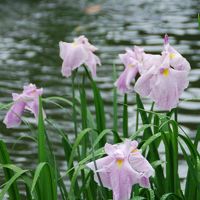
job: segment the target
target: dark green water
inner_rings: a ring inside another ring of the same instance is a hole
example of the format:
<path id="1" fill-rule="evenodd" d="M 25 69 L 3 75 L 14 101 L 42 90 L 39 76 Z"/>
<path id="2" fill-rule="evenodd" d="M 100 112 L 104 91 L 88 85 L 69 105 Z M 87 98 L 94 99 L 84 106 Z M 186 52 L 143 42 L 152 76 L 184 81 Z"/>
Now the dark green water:
<path id="1" fill-rule="evenodd" d="M 159 53 L 162 49 L 162 38 L 165 33 L 169 34 L 171 43 L 188 59 L 191 64 L 192 68 L 190 75 L 190 85 L 183 95 L 182 98 L 195 98 L 200 97 L 200 30 L 198 30 L 197 17 L 197 13 L 200 12 L 200 4 L 199 0 L 175 0 L 171 1 L 165 0 L 161 1 L 147 0 L 133 1 L 135 0 L 111 0 L 87 1 L 59 0 L 50 2 L 46 1 L 0 1 L 0 102 L 3 103 L 11 102 L 11 92 L 20 92 L 23 85 L 31 82 L 44 89 L 44 96 L 67 95 L 71 95 L 70 79 L 63 78 L 60 72 L 61 68 L 61 61 L 59 54 L 58 42 L 61 40 L 66 41 L 70 41 L 75 37 L 83 34 L 89 38 L 91 42 L 99 48 L 99 55 L 102 62 L 102 66 L 98 68 L 98 73 L 97 81 L 102 91 L 103 97 L 106 103 L 107 119 L 107 126 L 111 128 L 112 122 L 112 64 L 116 64 L 119 73 L 123 68 L 118 59 L 118 54 L 124 52 L 125 47 L 136 45 L 144 46 L 147 52 Z M 0 122 L 0 136 L 7 143 L 12 154 L 12 159 L 21 166 L 26 167 L 33 167 L 35 163 L 34 159 L 37 151 L 36 144 L 29 140 L 17 140 L 20 136 L 27 135 L 33 136 L 35 133 L 30 131 L 24 124 L 20 128 L 13 130 L 6 130 L 4 125 Z M 181 102 L 179 106 L 179 120 L 186 130 L 193 137 L 196 128 L 200 122 L 200 101 L 188 102 Z M 73 139 L 73 126 L 71 122 L 71 112 L 69 108 L 63 109 L 47 106 L 46 111 L 49 118 L 55 121 L 57 125 L 65 130 Z M 55 135 L 51 134 L 51 139 L 54 143 L 57 156 L 61 163 L 61 167 L 64 171 L 66 167 L 62 162 L 63 153 L 59 147 L 59 137 Z M 133 131 L 135 118 L 134 108 L 134 95 L 130 95 L 130 102 L 131 106 L 129 110 L 130 118 L 130 132 Z M 99 3 L 101 10 L 96 14 L 90 15 L 85 12 L 85 7 Z M 88 99 L 91 99 L 90 85 L 88 83 L 87 88 Z M 184 177 L 186 173 L 186 169 L 181 167 L 180 172 Z M 0 119 L 3 119 L 5 112 L 0 112 Z M 27 115 L 26 120 L 33 121 L 30 115 Z M 148 100 L 144 100 L 148 108 L 150 105 Z M 119 102 L 122 102 L 122 96 L 119 94 Z M 91 106 L 91 111 L 93 110 L 92 101 L 89 101 Z M 121 122 L 121 112 L 119 109 L 119 117 Z M 12 149 L 14 143 L 18 144 Z"/>

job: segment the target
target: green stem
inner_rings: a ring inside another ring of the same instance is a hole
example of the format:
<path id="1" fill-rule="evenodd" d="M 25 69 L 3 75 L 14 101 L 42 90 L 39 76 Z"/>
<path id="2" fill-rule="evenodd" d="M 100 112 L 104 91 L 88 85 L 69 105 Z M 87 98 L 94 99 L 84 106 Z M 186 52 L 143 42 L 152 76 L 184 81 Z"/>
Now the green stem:
<path id="1" fill-rule="evenodd" d="M 136 126 L 135 124 L 136 129 L 134 130 L 138 131 L 139 123 L 139 116 L 138 105 L 136 108 Z"/>
<path id="2" fill-rule="evenodd" d="M 177 123 L 178 121 L 178 108 L 175 108 L 174 111 L 174 119 Z"/>
<path id="3" fill-rule="evenodd" d="M 118 130 L 118 117 L 117 102 L 117 89 L 115 86 L 113 89 L 113 130 L 117 132 Z M 114 64 L 113 66 L 113 82 L 115 82 L 116 78 L 116 69 Z M 114 137 L 114 141 L 117 141 L 117 138 Z"/>
<path id="4" fill-rule="evenodd" d="M 75 92 L 76 90 L 75 81 L 77 70 L 75 70 L 74 72 L 73 70 L 72 77 L 72 96 L 73 100 L 72 98 L 73 104 L 73 114 L 74 130 L 75 135 L 76 139 L 78 137 L 77 122 L 76 104 L 76 99 Z M 82 169 L 81 171 L 81 175 L 82 183 L 84 183 L 85 175 L 84 171 Z M 81 156 L 80 149 L 81 148 L 77 147 L 78 157 L 79 160 L 81 160 Z"/>
<path id="5" fill-rule="evenodd" d="M 78 135 L 77 130 L 77 123 L 76 108 L 76 104 L 75 91 L 76 87 L 75 89 L 75 83 L 76 71 L 77 70 L 73 71 L 72 76 L 72 99 L 73 103 L 72 110 L 73 108 L 73 112 L 72 116 L 73 114 L 74 129 L 75 137 L 77 137 L 77 133 Z"/>
<path id="6" fill-rule="evenodd" d="M 123 113 L 123 136 L 124 138 L 128 138 L 128 109 L 127 98 L 127 94 L 125 94 L 124 97 Z"/>

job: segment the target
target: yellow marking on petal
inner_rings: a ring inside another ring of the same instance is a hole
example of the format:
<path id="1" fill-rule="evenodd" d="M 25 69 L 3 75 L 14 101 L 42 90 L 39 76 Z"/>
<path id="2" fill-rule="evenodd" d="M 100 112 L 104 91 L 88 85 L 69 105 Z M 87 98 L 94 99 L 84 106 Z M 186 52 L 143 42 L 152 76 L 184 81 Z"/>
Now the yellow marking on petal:
<path id="1" fill-rule="evenodd" d="M 116 163 L 117 163 L 118 168 L 121 168 L 123 164 L 124 160 L 122 159 L 117 159 Z"/>
<path id="2" fill-rule="evenodd" d="M 35 94 L 36 93 L 36 89 L 34 89 L 31 93 L 31 94 Z"/>
<path id="3" fill-rule="evenodd" d="M 135 64 L 128 64 L 128 68 L 129 66 L 130 68 L 135 66 L 133 65 Z"/>
<path id="4" fill-rule="evenodd" d="M 76 41 L 75 43 L 74 41 L 72 44 L 73 47 L 76 47 L 77 45 Z"/>
<path id="5" fill-rule="evenodd" d="M 131 151 L 131 153 L 135 153 L 139 151 L 138 149 L 134 149 Z"/>
<path id="6" fill-rule="evenodd" d="M 169 74 L 169 69 L 167 68 L 163 70 L 162 74 L 167 77 Z"/>
<path id="7" fill-rule="evenodd" d="M 169 55 L 170 59 L 172 59 L 176 57 L 177 56 L 173 53 L 170 53 Z"/>

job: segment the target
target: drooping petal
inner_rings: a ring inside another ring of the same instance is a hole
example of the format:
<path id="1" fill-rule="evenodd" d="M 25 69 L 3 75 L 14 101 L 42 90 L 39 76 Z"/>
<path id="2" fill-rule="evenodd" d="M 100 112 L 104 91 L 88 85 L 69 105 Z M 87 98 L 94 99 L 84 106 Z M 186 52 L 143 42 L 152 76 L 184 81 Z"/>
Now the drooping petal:
<path id="1" fill-rule="evenodd" d="M 162 74 L 158 74 L 157 77 L 156 81 L 153 81 L 155 82 L 151 84 L 154 85 L 151 90 L 150 96 L 156 104 L 158 108 L 166 110 L 171 110 L 171 109 L 176 107 L 178 103 L 179 99 L 179 93 L 177 83 L 175 77 L 171 74 L 172 69 L 167 69 L 168 71 L 166 75 Z"/>
<path id="2" fill-rule="evenodd" d="M 145 188 L 149 188 L 150 186 L 149 178 L 147 176 L 141 175 L 140 179 L 139 180 L 139 184 L 140 186 Z"/>
<path id="3" fill-rule="evenodd" d="M 148 178 L 154 174 L 154 170 L 150 164 L 141 153 L 139 150 L 136 149 L 132 151 L 129 157 L 129 162 L 132 168 L 138 172 L 142 173 L 143 174 L 147 177 L 148 177 Z"/>
<path id="4" fill-rule="evenodd" d="M 96 172 L 98 169 L 98 173 L 100 177 L 102 183 L 104 187 L 106 187 L 110 189 L 111 189 L 110 176 L 110 172 L 107 171 L 106 168 L 108 166 L 112 163 L 113 159 L 113 158 L 106 156 L 106 157 L 99 159 L 95 161 L 97 166 L 97 170 L 96 171 L 94 161 L 91 162 L 86 165 L 88 167 L 92 170 L 94 171 L 94 180 L 100 185 L 99 179 L 97 175 L 97 172 Z"/>
<path id="5" fill-rule="evenodd" d="M 138 80 L 137 80 L 135 84 L 134 89 L 137 93 L 144 97 L 147 96 L 145 97 L 149 96 L 149 95 L 151 91 L 151 82 L 154 77 L 154 72 L 155 74 L 156 69 L 157 68 L 153 67 L 151 68 L 147 71 L 147 72 L 140 76 Z"/>
<path id="6" fill-rule="evenodd" d="M 38 99 L 36 99 L 33 101 L 28 102 L 25 108 L 27 109 L 25 110 L 29 110 L 32 114 L 33 112 L 35 119 L 36 117 L 36 121 L 38 119 L 39 109 L 39 104 Z"/>
<path id="7" fill-rule="evenodd" d="M 127 139 L 124 143 L 114 144 L 116 145 L 106 144 L 104 148 L 108 156 L 100 159 L 96 160 L 96 168 L 94 162 L 87 164 L 88 167 L 94 171 L 95 175 L 95 180 L 99 185 L 99 180 L 97 176 L 97 172 L 100 177 L 102 184 L 113 191 L 113 200 L 129 200 L 131 196 L 131 189 L 134 184 L 139 184 L 144 187 L 148 187 L 149 183 L 150 169 L 144 169 L 140 171 L 135 170 L 131 165 L 129 160 L 130 154 L 137 148 L 138 142 Z M 139 164 L 143 164 L 144 160 L 139 159 Z M 150 167 L 146 163 L 145 164 L 146 167 Z"/>
<path id="8" fill-rule="evenodd" d="M 25 108 L 25 104 L 26 103 L 18 101 L 20 102 L 15 102 L 7 113 L 4 119 L 4 121 L 3 121 L 7 128 L 11 128 L 19 126 L 21 123 L 21 117 Z"/>
<path id="9" fill-rule="evenodd" d="M 139 183 L 139 180 L 140 174 L 133 170 L 127 160 L 124 160 L 121 166 L 117 166 L 116 162 L 115 164 L 113 163 L 111 174 L 110 173 L 111 179 L 111 185 L 113 192 L 113 199 L 116 200 L 128 200 L 130 199 L 132 186 L 137 183 Z"/>
<path id="10" fill-rule="evenodd" d="M 117 87 L 120 92 L 125 93 L 130 92 L 132 90 L 131 87 L 131 83 L 135 78 L 138 72 L 138 68 L 135 66 L 131 67 L 126 67 L 124 71 L 121 74 L 117 80 L 116 79 L 115 86 Z"/>
<path id="11" fill-rule="evenodd" d="M 180 97 L 184 90 L 185 89 L 188 87 L 189 83 L 188 76 L 188 72 L 186 71 L 180 71 L 171 69 L 171 71 L 170 69 L 172 75 L 176 81 L 178 91 L 179 97 Z"/>
<path id="12" fill-rule="evenodd" d="M 96 77 L 96 67 L 97 65 L 101 65 L 101 63 L 99 57 L 97 57 L 94 53 L 90 52 L 88 54 L 88 58 L 85 62 L 85 63 L 88 67 L 90 70 L 93 77 Z"/>

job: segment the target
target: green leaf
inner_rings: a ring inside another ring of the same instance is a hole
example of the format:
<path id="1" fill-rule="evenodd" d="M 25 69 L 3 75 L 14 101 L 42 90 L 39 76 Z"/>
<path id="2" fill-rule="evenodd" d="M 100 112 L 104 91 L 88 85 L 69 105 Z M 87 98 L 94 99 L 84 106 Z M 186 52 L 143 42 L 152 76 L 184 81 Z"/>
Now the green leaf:
<path id="1" fill-rule="evenodd" d="M 113 89 L 113 130 L 117 132 L 118 130 L 118 114 L 117 99 L 117 89 L 115 86 Z M 115 82 L 117 77 L 116 73 L 116 69 L 114 64 L 113 67 L 113 82 Z M 116 140 L 118 139 L 114 137 L 114 142 L 118 141 Z"/>
<path id="2" fill-rule="evenodd" d="M 72 148 L 72 149 L 69 160 L 69 164 L 68 165 L 70 169 L 73 163 L 75 153 L 80 143 L 83 139 L 86 134 L 94 130 L 90 128 L 88 128 L 84 130 L 79 133 L 77 138 L 76 139 Z"/>
<path id="3" fill-rule="evenodd" d="M 44 123 L 43 114 L 42 103 L 42 99 L 43 98 L 39 97 L 39 109 L 38 128 L 38 148 L 39 166 L 43 165 L 40 163 L 46 163 L 42 168 L 40 175 L 40 180 L 38 183 L 40 190 L 41 198 L 47 200 L 57 200 L 57 189 L 56 174 L 54 170 L 54 166 L 50 166 L 51 164 L 49 155 L 47 151 L 47 141 Z M 50 191 L 45 193 L 44 192 L 44 191 Z"/>
<path id="4" fill-rule="evenodd" d="M 56 182 L 53 171 L 49 164 L 45 162 L 41 162 L 37 167 L 35 172 L 31 189 L 31 192 L 32 194 L 35 188 L 37 183 L 39 183 L 39 185 L 41 192 L 41 199 L 50 200 L 57 200 L 57 187 Z"/>
<path id="5" fill-rule="evenodd" d="M 1 191 L 0 194 L 0 200 L 3 200 L 4 196 L 7 192 L 12 186 L 16 181 L 17 179 L 21 177 L 24 173 L 28 172 L 28 170 L 21 170 L 17 172 L 5 183 L 5 185 Z M 15 198 L 21 199 L 20 198 L 20 197 L 16 195 L 17 196 L 12 196 L 13 200 L 15 200 Z"/>
<path id="6" fill-rule="evenodd" d="M 11 164 L 10 158 L 5 144 L 1 139 L 0 141 L 0 163 L 4 165 L 9 164 Z M 17 186 L 17 184 L 14 180 L 9 188 L 8 193 L 10 200 L 19 200 L 21 199 L 19 194 L 19 190 Z M 8 181 L 12 178 L 14 174 L 12 170 L 13 169 L 5 168 L 4 166 L 4 172 L 5 180 Z"/>
<path id="7" fill-rule="evenodd" d="M 175 197 L 172 199 L 176 198 L 174 199 L 182 200 L 182 198 L 175 194 L 171 193 L 166 193 L 168 194 L 164 194 L 160 199 L 161 200 L 165 200 L 170 199 L 171 200 L 171 197 Z"/>
<path id="8" fill-rule="evenodd" d="M 88 78 L 90 81 L 92 87 L 94 100 L 95 108 L 96 118 L 97 124 L 96 122 L 97 126 L 97 130 L 100 132 L 104 130 L 106 126 L 105 119 L 104 104 L 101 96 L 100 91 L 97 86 L 95 82 L 92 78 L 86 67 L 85 66 L 85 70 L 87 74 Z M 104 145 L 106 141 L 106 138 L 103 138 L 102 143 L 101 141 L 101 146 L 105 146 Z"/>
<path id="9" fill-rule="evenodd" d="M 43 98 L 39 97 L 39 109 L 38 126 L 38 152 L 39 162 L 47 162 L 48 160 L 48 158 L 46 150 L 46 138 L 44 122 L 43 115 L 42 103 L 42 99 Z"/>
<path id="10" fill-rule="evenodd" d="M 145 151 L 147 147 L 157 139 L 161 137 L 161 132 L 157 133 L 158 134 L 153 135 L 147 139 L 144 143 L 141 148 L 143 152 L 144 151 Z"/>

